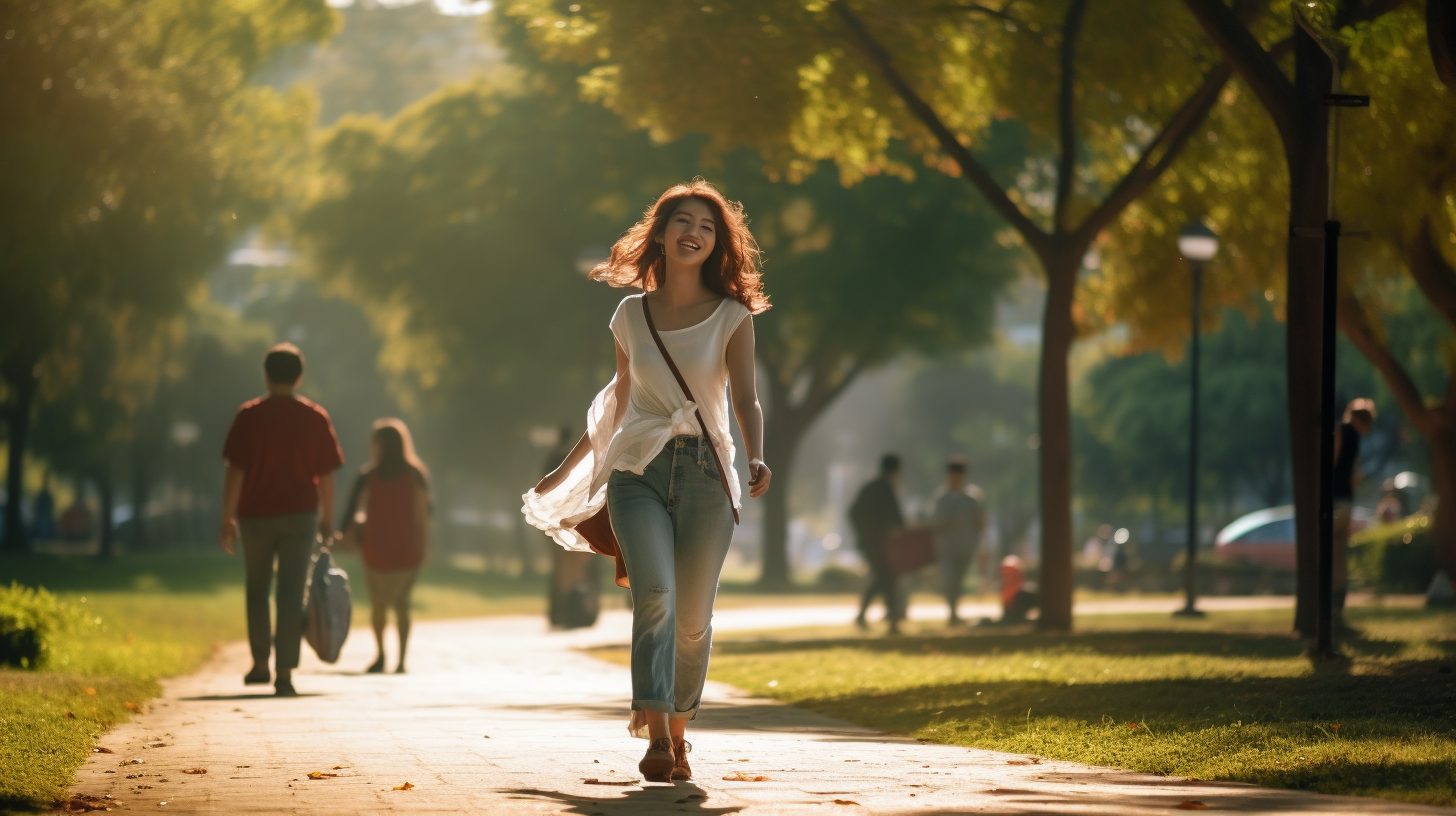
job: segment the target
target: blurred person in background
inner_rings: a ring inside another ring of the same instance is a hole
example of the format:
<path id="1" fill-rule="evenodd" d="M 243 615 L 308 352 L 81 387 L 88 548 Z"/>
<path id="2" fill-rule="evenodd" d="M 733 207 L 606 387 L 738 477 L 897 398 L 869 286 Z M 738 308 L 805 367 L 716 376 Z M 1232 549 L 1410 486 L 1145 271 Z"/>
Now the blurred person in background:
<path id="1" fill-rule="evenodd" d="M 1386 478 L 1382 484 L 1381 490 L 1382 494 L 1374 511 L 1376 522 L 1380 524 L 1388 524 L 1400 520 L 1405 514 L 1404 505 L 1399 494 L 1394 478 Z"/>
<path id="2" fill-rule="evenodd" d="M 868 566 L 870 582 L 864 592 L 855 622 L 861 629 L 868 629 L 867 615 L 869 607 L 877 596 L 883 597 L 890 634 L 899 634 L 899 627 L 905 613 L 904 604 L 899 597 L 897 577 L 891 569 L 887 557 L 887 547 L 892 536 L 906 527 L 897 491 L 902 474 L 902 464 L 899 455 L 888 453 L 881 457 L 878 475 L 862 487 L 850 507 L 848 516 L 855 531 L 857 548 Z"/>
<path id="3" fill-rule="evenodd" d="M 331 540 L 335 490 L 334 471 L 343 464 L 343 454 L 327 410 L 295 393 L 305 371 L 302 352 L 289 342 L 272 347 L 263 361 L 267 394 L 241 405 L 227 434 L 223 454 L 226 466 L 220 544 L 224 553 L 233 554 L 235 541 L 241 531 L 246 571 L 245 592 L 249 639 L 254 665 L 243 680 L 248 684 L 267 684 L 271 678 L 268 666 L 269 655 L 276 645 L 276 694 L 296 697 L 290 674 L 298 665 L 303 627 L 303 603 L 308 569 L 316 536 Z M 277 629 L 274 635 L 268 605 L 277 560 Z"/>
<path id="4" fill-rule="evenodd" d="M 1351 528 L 1351 514 L 1354 488 L 1364 479 L 1359 467 L 1361 440 L 1373 428 L 1376 412 L 1374 401 L 1367 398 L 1356 398 L 1349 403 L 1334 439 L 1333 496 L 1334 502 L 1333 541 L 1333 571 L 1334 605 L 1339 627 L 1349 628 L 1342 622 L 1347 593 L 1347 557 Z"/>
<path id="5" fill-rule="evenodd" d="M 56 538 L 55 499 L 50 487 L 51 476 L 48 471 L 44 476 L 42 486 L 34 499 L 32 511 L 32 539 L 37 542 L 43 542 Z"/>
<path id="6" fill-rule="evenodd" d="M 1039 591 L 1035 583 L 1028 581 L 1024 564 L 1018 556 L 1008 555 L 1002 559 L 1000 569 L 1000 597 L 1003 607 L 1003 615 L 1000 621 L 982 620 L 983 624 L 999 623 L 1009 625 L 1027 622 L 1029 613 L 1039 608 Z"/>
<path id="7" fill-rule="evenodd" d="M 371 458 L 354 482 L 343 518 L 340 534 L 347 548 L 357 548 L 364 563 L 371 608 L 371 620 L 377 648 L 377 659 L 366 669 L 367 673 L 383 673 L 386 667 L 384 638 L 389 608 L 395 611 L 399 650 L 395 673 L 404 673 L 408 639 L 411 626 L 410 605 L 413 585 L 427 554 L 430 534 L 430 482 L 428 469 L 416 454 L 409 428 L 400 419 L 386 418 L 375 421 L 370 444 Z"/>
<path id="8" fill-rule="evenodd" d="M 967 482 L 968 462 L 964 456 L 953 456 L 947 461 L 944 484 L 932 498 L 930 524 L 935 536 L 936 553 L 948 608 L 948 626 L 962 624 L 957 612 L 966 574 L 971 565 L 977 558 L 986 524 L 983 493 L 979 487 Z"/>
<path id="9" fill-rule="evenodd" d="M 623 299 L 609 324 L 616 342 L 617 377 L 595 398 L 586 431 L 562 463 L 522 497 L 527 521 L 552 535 L 563 547 L 582 549 L 587 544 L 573 528 L 607 508 L 633 599 L 631 733 L 650 740 L 638 770 L 649 781 L 691 780 L 686 727 L 701 705 L 712 642 L 711 618 L 718 582 L 741 504 L 728 419 L 728 388 L 748 457 L 750 497 L 761 497 L 769 488 L 771 472 L 762 459 L 764 418 L 756 395 L 753 316 L 769 308 L 761 284 L 758 247 L 747 228 L 743 209 L 701 178 L 667 190 L 591 272 L 592 279 L 644 291 Z"/>
<path id="10" fill-rule="evenodd" d="M 600 560 L 590 552 L 579 552 L 553 546 L 551 579 L 548 583 L 548 622 L 554 628 L 566 629 L 589 627 L 595 623 L 600 611 Z M 543 472 L 548 474 L 568 457 L 576 440 L 570 426 L 564 425 L 559 428 L 558 443 L 548 454 Z"/>

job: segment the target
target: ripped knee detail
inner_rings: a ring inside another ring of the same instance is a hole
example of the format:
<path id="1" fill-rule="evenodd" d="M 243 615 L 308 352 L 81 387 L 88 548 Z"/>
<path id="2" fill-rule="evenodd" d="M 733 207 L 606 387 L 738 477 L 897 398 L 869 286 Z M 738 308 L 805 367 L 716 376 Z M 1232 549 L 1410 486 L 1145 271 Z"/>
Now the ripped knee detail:
<path id="1" fill-rule="evenodd" d="M 689 642 L 699 642 L 709 635 L 711 631 L 711 626 L 709 625 L 695 632 L 684 632 L 680 633 L 680 637 Z"/>
<path id="2" fill-rule="evenodd" d="M 649 586 L 643 591 L 637 594 L 636 597 L 639 602 L 647 602 L 655 604 L 665 602 L 671 594 L 670 588 L 661 586 Z"/>

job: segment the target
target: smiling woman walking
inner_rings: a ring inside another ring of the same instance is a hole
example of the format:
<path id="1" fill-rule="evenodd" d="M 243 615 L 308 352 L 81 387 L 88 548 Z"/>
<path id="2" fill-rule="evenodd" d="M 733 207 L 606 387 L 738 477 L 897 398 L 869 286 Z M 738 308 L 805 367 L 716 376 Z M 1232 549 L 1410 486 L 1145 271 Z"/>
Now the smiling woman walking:
<path id="1" fill-rule="evenodd" d="M 743 210 L 702 179 L 670 188 L 614 246 L 609 259 L 592 270 L 591 278 L 619 287 L 639 287 L 644 293 L 623 298 L 609 324 L 616 342 L 617 376 L 592 402 L 587 430 L 562 464 L 523 497 L 526 518 L 569 550 L 588 550 L 584 523 L 607 511 L 633 597 L 631 733 L 649 738 L 649 749 L 638 767 L 648 781 L 690 780 L 685 728 L 700 706 L 711 646 L 711 616 L 719 578 L 740 505 L 725 387 L 731 389 L 733 409 L 748 450 L 751 497 L 764 495 L 772 475 L 762 460 L 763 420 L 755 389 L 753 316 L 769 308 L 760 280 L 759 250 L 747 228 Z"/>

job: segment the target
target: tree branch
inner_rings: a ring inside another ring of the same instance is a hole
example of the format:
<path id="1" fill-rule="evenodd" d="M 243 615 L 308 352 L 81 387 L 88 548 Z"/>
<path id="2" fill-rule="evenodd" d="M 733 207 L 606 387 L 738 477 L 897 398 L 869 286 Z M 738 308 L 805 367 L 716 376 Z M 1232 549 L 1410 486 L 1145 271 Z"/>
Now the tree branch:
<path id="1" fill-rule="evenodd" d="M 1184 0 L 1185 4 L 1226 59 L 1257 95 L 1279 131 L 1282 143 L 1289 146 L 1295 142 L 1295 113 L 1298 101 L 1293 83 L 1285 75 L 1272 55 L 1263 48 L 1234 10 L 1219 0 Z"/>
<path id="2" fill-rule="evenodd" d="M 1378 338 L 1367 320 L 1362 305 L 1352 296 L 1347 295 L 1340 298 L 1337 311 L 1337 326 L 1379 372 L 1409 420 L 1425 435 L 1434 418 L 1431 409 L 1426 407 L 1424 398 L 1413 379 L 1382 341 Z"/>
<path id="3" fill-rule="evenodd" d="M 995 180 L 985 166 L 980 163 L 941 120 L 930 104 L 920 97 L 895 67 L 888 54 L 864 26 L 845 0 L 840 0 L 832 6 L 862 51 L 880 72 L 885 80 L 911 111 L 932 133 L 944 151 L 951 156 L 967 179 L 987 200 L 990 205 L 1031 245 L 1045 244 L 1048 236 L 1009 197 L 1006 192 Z"/>
<path id="4" fill-rule="evenodd" d="M 978 14 L 1007 21 L 1012 23 L 1025 25 L 1025 21 L 1010 14 L 1011 3 L 1007 3 L 999 10 L 982 3 L 974 2 L 947 2 L 935 7 L 931 11 Z"/>
<path id="5" fill-rule="evenodd" d="M 1440 251 L 1437 239 L 1433 232 L 1430 216 L 1426 216 L 1422 221 L 1419 229 L 1407 252 L 1407 265 L 1419 288 L 1432 305 L 1452 327 L 1456 329 L 1456 271 L 1446 260 Z M 1456 372 L 1451 379 L 1456 380 Z"/>
<path id="6" fill-rule="evenodd" d="M 1076 166 L 1077 150 L 1075 119 L 1075 53 L 1077 41 L 1080 35 L 1088 0 L 1073 0 L 1065 14 L 1060 52 L 1060 84 L 1058 96 L 1058 120 L 1060 151 L 1052 221 L 1053 232 L 1062 232 L 1065 227 L 1065 215 L 1071 199 Z"/>
<path id="7" fill-rule="evenodd" d="M 1107 196 L 1076 230 L 1079 240 L 1090 241 L 1108 225 L 1172 164 L 1189 136 L 1200 126 L 1218 99 L 1223 87 L 1234 72 L 1229 62 L 1222 62 L 1209 71 L 1200 85 L 1184 102 L 1142 152 L 1137 160 Z"/>

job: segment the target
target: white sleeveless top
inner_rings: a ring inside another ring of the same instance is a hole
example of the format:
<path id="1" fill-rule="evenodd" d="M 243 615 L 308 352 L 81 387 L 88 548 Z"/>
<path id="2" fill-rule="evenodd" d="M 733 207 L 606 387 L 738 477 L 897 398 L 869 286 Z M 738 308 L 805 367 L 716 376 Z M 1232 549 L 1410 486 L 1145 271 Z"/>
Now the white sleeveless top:
<path id="1" fill-rule="evenodd" d="M 542 495 L 533 489 L 523 495 L 523 513 L 529 523 L 547 533 L 566 550 L 588 551 L 587 543 L 570 528 L 599 511 L 605 502 L 607 477 L 616 469 L 641 474 L 673 436 L 701 434 L 693 411 L 699 410 L 725 468 L 733 508 L 741 507 L 740 486 L 733 468 L 734 448 L 728 422 L 726 346 L 750 310 L 733 298 L 724 298 L 706 320 L 684 329 L 658 332 L 663 342 L 699 403 L 688 401 L 652 338 L 643 313 L 641 294 L 624 297 L 609 323 L 615 338 L 627 354 L 631 382 L 629 400 L 619 426 L 610 425 L 616 413 L 616 377 L 595 397 L 587 415 L 587 430 L 592 449 L 558 486 Z"/>

